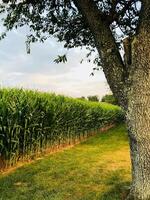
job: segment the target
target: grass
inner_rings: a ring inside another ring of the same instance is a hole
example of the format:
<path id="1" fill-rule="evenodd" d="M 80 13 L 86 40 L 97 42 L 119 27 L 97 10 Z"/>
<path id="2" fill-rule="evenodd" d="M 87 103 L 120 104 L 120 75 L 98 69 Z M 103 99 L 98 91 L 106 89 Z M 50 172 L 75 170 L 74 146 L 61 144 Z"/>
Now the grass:
<path id="1" fill-rule="evenodd" d="M 130 164 L 128 143 L 126 131 L 124 124 L 117 127 L 113 128 L 108 131 L 88 139 L 88 140 L 70 149 L 51 155 L 46 156 L 42 159 L 36 161 L 19 168 L 12 172 L 3 174 L 0 175 L 0 200 L 123 200 L 127 194 L 130 183 Z"/>

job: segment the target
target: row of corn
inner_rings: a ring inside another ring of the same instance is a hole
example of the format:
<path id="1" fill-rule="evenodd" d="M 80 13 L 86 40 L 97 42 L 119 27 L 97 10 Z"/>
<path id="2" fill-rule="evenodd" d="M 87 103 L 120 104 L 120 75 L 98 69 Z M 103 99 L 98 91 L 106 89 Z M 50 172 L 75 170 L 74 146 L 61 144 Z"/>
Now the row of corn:
<path id="1" fill-rule="evenodd" d="M 0 89 L 0 168 L 12 166 L 19 160 L 31 159 L 48 150 L 52 150 L 60 147 L 64 145 L 68 145 L 76 142 L 88 137 L 91 133 L 96 131 L 104 125 L 119 121 L 123 119 L 123 113 L 119 107 L 103 103 L 97 103 L 65 97 L 61 95 L 52 94 L 20 89 Z"/>

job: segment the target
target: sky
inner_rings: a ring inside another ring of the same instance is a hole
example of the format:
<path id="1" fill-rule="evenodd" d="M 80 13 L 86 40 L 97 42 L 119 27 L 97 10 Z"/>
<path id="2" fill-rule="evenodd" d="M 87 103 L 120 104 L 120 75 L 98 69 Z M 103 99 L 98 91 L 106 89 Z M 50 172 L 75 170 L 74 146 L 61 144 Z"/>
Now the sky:
<path id="1" fill-rule="evenodd" d="M 93 95 L 98 95 L 100 98 L 107 93 L 110 93 L 110 91 L 103 73 L 102 70 L 96 72 L 94 76 L 90 76 L 91 72 L 92 72 L 93 64 L 85 61 L 81 64 L 80 62 L 86 55 L 86 49 L 74 48 L 68 52 L 63 48 L 63 44 L 58 42 L 53 38 L 51 38 L 44 43 L 37 43 L 31 45 L 31 53 L 27 55 L 25 41 L 25 30 L 12 30 L 4 40 L 0 41 L 0 87 L 12 87 L 32 89 L 43 91 L 51 92 L 55 92 L 57 94 L 63 94 L 68 96 L 77 97 Z M 52 61 L 59 55 L 64 55 L 62 54 L 67 53 L 68 62 L 64 64 L 56 64 Z M 2 28 L 0 28 L 0 32 L 3 32 Z"/>

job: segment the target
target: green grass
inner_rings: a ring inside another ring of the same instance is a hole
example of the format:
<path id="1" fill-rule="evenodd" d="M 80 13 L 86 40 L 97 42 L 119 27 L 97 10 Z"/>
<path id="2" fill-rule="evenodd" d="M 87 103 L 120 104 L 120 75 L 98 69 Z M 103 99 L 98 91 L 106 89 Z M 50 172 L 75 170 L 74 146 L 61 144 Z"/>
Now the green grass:
<path id="1" fill-rule="evenodd" d="M 50 155 L 44 157 L 44 158 L 23 166 L 11 172 L 0 175 L 0 200 L 123 200 L 127 194 L 130 183 L 130 164 L 128 143 L 126 130 L 123 125 L 119 125 L 119 126 L 108 131 L 91 138 L 84 142 L 70 149 Z"/>

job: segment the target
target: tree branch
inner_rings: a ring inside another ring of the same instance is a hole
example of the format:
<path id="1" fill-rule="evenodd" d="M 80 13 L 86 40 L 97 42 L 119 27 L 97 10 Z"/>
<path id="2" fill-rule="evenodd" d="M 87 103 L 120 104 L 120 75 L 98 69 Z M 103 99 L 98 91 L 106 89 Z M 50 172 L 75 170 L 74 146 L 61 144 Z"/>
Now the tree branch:
<path id="1" fill-rule="evenodd" d="M 119 16 L 124 16 L 131 6 L 131 5 L 135 3 L 134 1 L 127 1 L 129 2 L 126 2 L 125 1 L 124 6 L 120 11 L 116 12 L 116 7 L 115 7 L 117 4 L 117 3 L 116 1 L 116 5 L 114 3 L 112 7 L 112 11 L 111 14 L 112 12 L 111 23 L 114 21 L 117 21 L 118 23 Z"/>
<path id="2" fill-rule="evenodd" d="M 125 108 L 126 108 L 127 104 L 125 91 L 125 87 L 127 75 L 126 68 L 123 62 L 114 38 L 110 29 L 109 24 L 106 19 L 106 22 L 103 18 L 102 20 L 101 14 L 94 1 L 88 0 L 74 0 L 75 4 L 79 10 L 82 14 L 88 25 L 94 37 L 96 46 L 103 64 L 103 66 L 102 67 L 110 87 L 114 94 L 118 99 L 121 105 Z"/>

